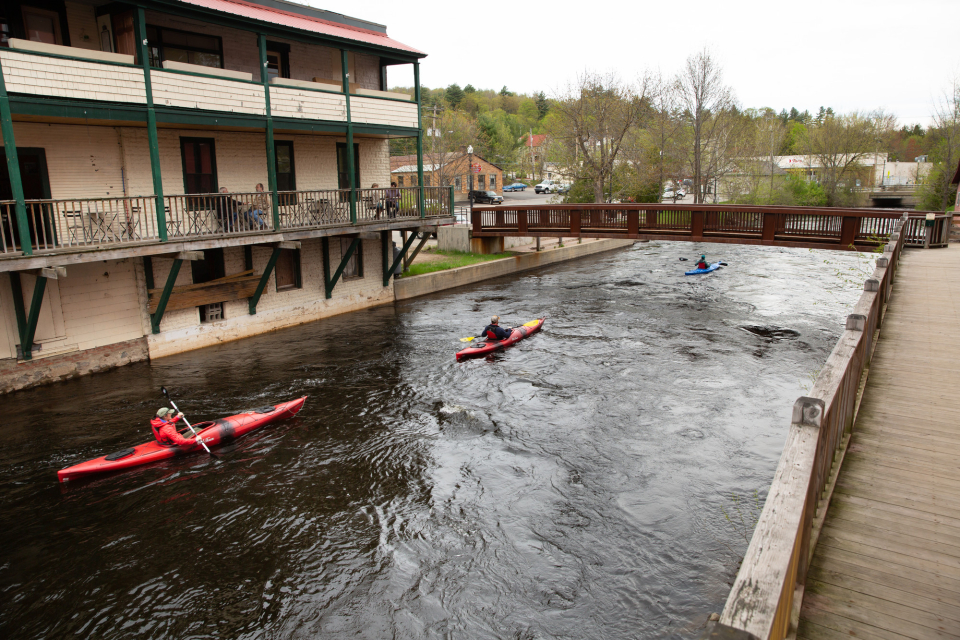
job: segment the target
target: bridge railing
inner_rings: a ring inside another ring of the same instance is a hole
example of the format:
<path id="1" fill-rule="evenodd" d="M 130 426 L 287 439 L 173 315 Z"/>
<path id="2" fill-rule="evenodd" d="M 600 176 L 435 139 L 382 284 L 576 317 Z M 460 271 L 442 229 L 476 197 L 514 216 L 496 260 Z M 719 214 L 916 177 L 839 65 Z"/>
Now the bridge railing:
<path id="1" fill-rule="evenodd" d="M 933 221 L 927 221 L 927 214 L 911 213 L 906 223 L 904 229 L 907 245 L 928 248 L 935 248 L 946 247 L 949 242 L 950 233 L 953 222 L 953 213 L 941 213 L 933 214 Z"/>
<path id="2" fill-rule="evenodd" d="M 474 207 L 471 223 L 474 236 L 575 236 L 587 235 L 592 237 L 709 240 L 750 244 L 776 244 L 815 248 L 868 250 L 883 244 L 905 212 L 901 210 L 853 209 L 818 207 L 775 207 L 744 205 L 600 204 L 508 205 Z M 944 214 L 938 214 L 935 238 L 948 237 L 950 224 L 941 220 Z M 924 246 L 923 236 L 911 226 L 908 231 L 907 243 L 913 246 Z M 922 223 L 925 212 L 909 212 Z"/>
<path id="3" fill-rule="evenodd" d="M 795 615 L 802 601 L 807 571 L 821 523 L 826 508 L 825 491 L 839 464 L 838 453 L 852 429 L 861 379 L 872 354 L 874 335 L 880 325 L 906 235 L 907 214 L 891 226 L 893 232 L 852 314 L 848 316 L 844 332 L 820 372 L 809 395 L 796 401 L 786 443 L 762 511 L 719 621 L 710 624 L 704 638 L 781 640 L 795 633 Z"/>

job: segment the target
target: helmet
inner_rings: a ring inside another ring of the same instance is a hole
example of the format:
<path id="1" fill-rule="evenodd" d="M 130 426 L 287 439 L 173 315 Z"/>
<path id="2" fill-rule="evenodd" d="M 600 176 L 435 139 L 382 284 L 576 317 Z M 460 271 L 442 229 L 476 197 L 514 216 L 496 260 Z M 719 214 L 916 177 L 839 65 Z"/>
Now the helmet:
<path id="1" fill-rule="evenodd" d="M 167 416 L 169 414 L 173 412 L 173 410 L 166 407 L 162 407 L 157 411 L 156 416 L 159 418 L 163 418 Z"/>
<path id="2" fill-rule="evenodd" d="M 705 259 L 705 254 L 702 254 L 701 257 L 701 259 Z"/>
<path id="3" fill-rule="evenodd" d="M 499 323 L 500 317 L 497 315 L 493 315 L 490 319 L 491 324 L 495 325 Z"/>

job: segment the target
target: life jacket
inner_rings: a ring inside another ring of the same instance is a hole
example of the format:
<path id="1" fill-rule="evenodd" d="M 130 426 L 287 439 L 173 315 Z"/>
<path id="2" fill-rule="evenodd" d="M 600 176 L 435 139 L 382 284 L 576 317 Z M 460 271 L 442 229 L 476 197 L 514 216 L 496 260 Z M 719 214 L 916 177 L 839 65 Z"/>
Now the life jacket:
<path id="1" fill-rule="evenodd" d="M 165 421 L 157 416 L 150 420 L 150 425 L 156 440 L 161 446 L 170 447 L 179 446 L 166 435 L 161 433 L 161 429 L 168 424 L 175 424 L 179 418 L 170 422 Z"/>

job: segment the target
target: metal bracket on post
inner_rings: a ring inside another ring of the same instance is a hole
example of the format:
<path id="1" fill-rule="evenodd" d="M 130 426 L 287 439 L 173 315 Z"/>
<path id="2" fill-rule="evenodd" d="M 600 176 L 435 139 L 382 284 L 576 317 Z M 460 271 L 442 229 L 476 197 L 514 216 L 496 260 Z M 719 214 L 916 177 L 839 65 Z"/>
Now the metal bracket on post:
<path id="1" fill-rule="evenodd" d="M 346 266 L 360 244 L 361 241 L 359 237 L 355 237 L 351 243 L 347 251 L 342 258 L 340 263 L 337 269 L 331 278 L 328 278 L 329 270 L 329 248 L 327 238 L 323 238 L 325 287 L 325 296 L 328 300 L 332 298 L 332 293 Z"/>
<path id="2" fill-rule="evenodd" d="M 57 279 L 57 271 L 63 267 L 51 269 L 40 269 L 37 275 L 30 306 L 28 311 L 24 310 L 22 286 L 19 272 L 10 272 L 11 286 L 14 298 L 14 303 L 20 341 L 20 357 L 27 362 L 32 359 L 33 342 L 42 305 L 47 279 Z"/>
<path id="3" fill-rule="evenodd" d="M 792 414 L 792 424 L 800 426 L 808 426 L 817 428 L 821 428 L 821 423 L 825 409 L 825 404 L 823 400 L 817 398 L 807 397 L 801 397 L 794 403 Z"/>
<path id="4" fill-rule="evenodd" d="M 418 237 L 418 233 L 413 233 L 404 244 L 400 252 L 394 260 L 388 272 L 390 274 L 394 273 L 400 264 L 409 248 Z"/>
<path id="5" fill-rule="evenodd" d="M 279 246 L 275 246 L 267 265 L 261 277 L 257 287 L 253 295 L 249 300 L 249 315 L 255 315 L 258 303 L 261 296 L 269 279 L 270 275 L 273 271 L 283 247 Z"/>
<path id="6" fill-rule="evenodd" d="M 173 262 L 155 312 L 151 314 L 151 325 L 153 334 L 159 334 L 163 315 L 183 261 L 182 259 L 176 258 Z"/>
<path id="7" fill-rule="evenodd" d="M 404 266 L 403 270 L 405 273 L 409 271 L 410 266 L 426 243 L 430 236 L 430 233 L 423 233 L 422 238 L 413 252 L 409 257 L 403 257 Z M 416 233 L 412 234 L 416 236 Z"/>

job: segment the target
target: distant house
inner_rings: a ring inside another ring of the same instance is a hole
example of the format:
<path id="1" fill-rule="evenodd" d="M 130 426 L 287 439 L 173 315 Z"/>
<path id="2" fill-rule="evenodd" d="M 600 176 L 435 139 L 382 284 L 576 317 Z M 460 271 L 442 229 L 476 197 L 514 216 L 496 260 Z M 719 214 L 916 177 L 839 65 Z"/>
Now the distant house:
<path id="1" fill-rule="evenodd" d="M 524 144 L 526 149 L 524 156 L 521 160 L 521 167 L 530 167 L 532 176 L 539 179 L 544 177 L 544 168 L 546 157 L 546 153 L 547 134 L 527 135 Z"/>
<path id="2" fill-rule="evenodd" d="M 467 169 L 469 158 L 464 152 L 450 152 L 443 154 L 424 154 L 424 186 L 453 186 L 456 194 L 466 196 L 470 187 L 469 173 Z M 473 172 L 473 188 L 477 190 L 492 190 L 502 195 L 503 179 L 503 169 L 489 162 L 477 154 L 473 154 L 472 158 L 475 169 L 479 165 L 479 172 Z M 418 175 L 415 155 L 391 157 L 391 181 L 396 182 L 398 187 L 417 186 Z"/>

